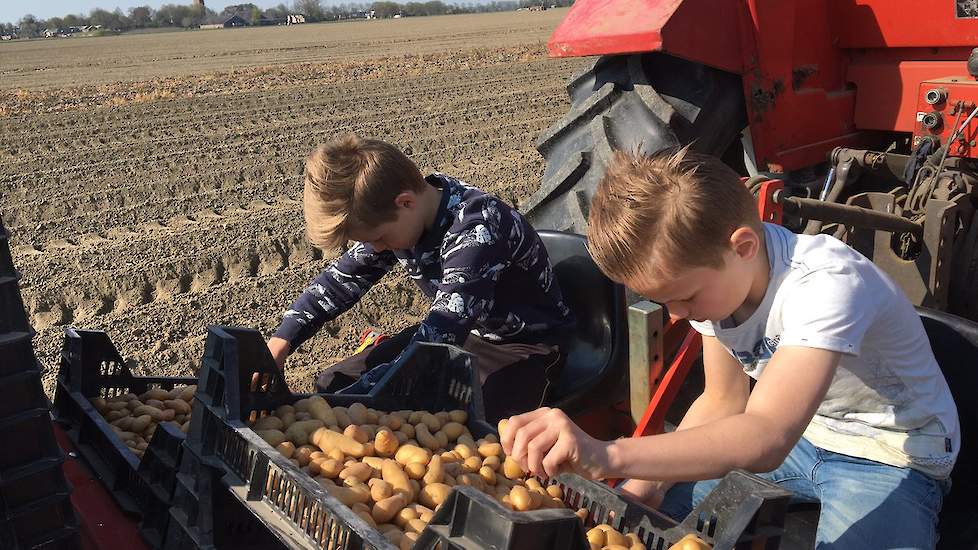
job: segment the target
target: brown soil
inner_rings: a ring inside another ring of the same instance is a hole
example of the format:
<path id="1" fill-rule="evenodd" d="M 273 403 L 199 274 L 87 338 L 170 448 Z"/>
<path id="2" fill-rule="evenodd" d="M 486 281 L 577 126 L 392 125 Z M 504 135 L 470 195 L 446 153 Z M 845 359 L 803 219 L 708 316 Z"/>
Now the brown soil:
<path id="1" fill-rule="evenodd" d="M 563 83 L 583 61 L 547 59 L 543 44 L 565 10 L 525 12 L 277 28 L 178 33 L 3 44 L 0 51 L 0 212 L 13 235 L 14 259 L 23 276 L 22 290 L 37 336 L 35 344 L 50 392 L 65 326 L 106 330 L 139 374 L 184 375 L 195 372 L 209 323 L 251 326 L 269 336 L 295 296 L 329 262 L 304 239 L 300 202 L 302 158 L 315 144 L 347 130 L 400 144 L 425 170 L 447 172 L 517 203 L 537 187 L 544 163 L 533 147 L 535 137 L 568 109 Z M 295 390 L 309 390 L 312 374 L 351 351 L 362 328 L 373 324 L 391 331 L 421 318 L 428 305 L 407 279 L 393 272 L 353 310 L 330 324 L 288 361 L 288 380 Z"/>

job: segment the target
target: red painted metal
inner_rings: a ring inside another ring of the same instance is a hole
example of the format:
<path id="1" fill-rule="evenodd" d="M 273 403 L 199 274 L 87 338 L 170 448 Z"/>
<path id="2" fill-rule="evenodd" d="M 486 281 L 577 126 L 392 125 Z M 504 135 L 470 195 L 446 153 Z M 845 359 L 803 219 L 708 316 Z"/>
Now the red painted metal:
<path id="1" fill-rule="evenodd" d="M 72 486 L 71 501 L 79 521 L 82 550 L 115 550 L 123 548 L 130 550 L 150 550 L 138 533 L 136 520 L 125 514 L 115 503 L 110 495 L 88 467 L 78 458 L 79 454 L 61 427 L 56 423 L 52 423 L 57 442 L 67 456 L 63 469 L 66 478 Z"/>
<path id="2" fill-rule="evenodd" d="M 925 136 L 937 137 L 943 145 L 947 143 L 957 128 L 961 127 L 978 104 L 978 83 L 972 78 L 949 78 L 922 82 L 919 89 L 914 132 L 914 142 Z M 961 157 L 978 158 L 978 117 L 971 119 L 968 124 L 952 143 L 948 155 Z M 946 99 L 936 104 L 929 104 L 925 98 L 927 93 L 933 90 L 942 90 L 946 95 Z M 931 129 L 924 126 L 923 120 L 927 114 L 939 115 L 942 121 L 939 127 Z"/>
<path id="3" fill-rule="evenodd" d="M 665 416 L 669 407 L 674 400 L 690 369 L 699 356 L 702 349 L 702 339 L 700 334 L 691 328 L 689 328 L 680 348 L 658 386 L 642 418 L 637 425 L 632 437 L 638 437 L 662 433 L 664 426 Z"/>
<path id="4" fill-rule="evenodd" d="M 783 210 L 781 205 L 775 197 L 775 193 L 784 189 L 784 182 L 780 180 L 769 180 L 761 183 L 760 192 L 758 198 L 758 208 L 760 217 L 763 222 L 778 224 L 782 224 Z"/>
<path id="5" fill-rule="evenodd" d="M 757 163 L 773 172 L 795 169 L 825 161 L 829 152 L 837 146 L 869 146 L 874 136 L 870 131 L 914 131 L 919 83 L 947 77 L 967 75 L 965 64 L 970 47 L 978 44 L 978 18 L 957 18 L 955 0 L 832 0 L 825 2 L 782 0 L 577 0 L 547 44 L 553 56 L 581 56 L 659 51 L 743 75 L 745 101 Z"/>

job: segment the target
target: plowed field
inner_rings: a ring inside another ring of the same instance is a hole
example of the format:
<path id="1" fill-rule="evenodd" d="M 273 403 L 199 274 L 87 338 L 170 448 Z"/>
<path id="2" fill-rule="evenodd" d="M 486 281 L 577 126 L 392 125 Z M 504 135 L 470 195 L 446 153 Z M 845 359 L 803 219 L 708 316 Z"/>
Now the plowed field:
<path id="1" fill-rule="evenodd" d="M 581 60 L 548 60 L 543 44 L 566 10 L 260 28 L 4 43 L 0 48 L 0 212 L 12 235 L 13 251 L 31 321 L 38 333 L 34 343 L 51 391 L 64 329 L 69 326 L 106 330 L 138 374 L 187 375 L 197 370 L 208 324 L 249 325 L 270 336 L 290 302 L 330 260 L 305 241 L 300 201 L 302 160 L 314 145 L 346 130 L 386 139 L 403 147 L 425 171 L 441 170 L 518 203 L 536 189 L 544 166 L 533 145 L 536 136 L 567 111 L 563 82 L 583 64 Z M 313 373 L 351 352 L 362 329 L 371 324 L 392 331 L 422 317 L 427 303 L 407 279 L 395 271 L 374 288 L 358 307 L 330 324 L 288 361 L 287 376 L 295 390 L 309 390 Z"/>

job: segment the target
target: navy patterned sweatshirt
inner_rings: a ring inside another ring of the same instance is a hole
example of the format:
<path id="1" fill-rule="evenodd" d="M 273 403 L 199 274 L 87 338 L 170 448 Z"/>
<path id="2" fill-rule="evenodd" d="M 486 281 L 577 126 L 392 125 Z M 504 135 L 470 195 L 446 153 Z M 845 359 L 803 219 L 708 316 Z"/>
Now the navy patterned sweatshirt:
<path id="1" fill-rule="evenodd" d="M 375 252 L 369 244 L 356 242 L 312 282 L 286 312 L 282 324 L 274 335 L 288 341 L 292 351 L 315 334 L 326 323 L 349 309 L 396 264 L 400 263 L 433 305 L 412 341 L 436 342 L 462 345 L 471 331 L 488 340 L 503 343 L 559 343 L 561 334 L 575 322 L 564 302 L 546 251 L 539 236 L 521 214 L 500 199 L 448 176 L 436 173 L 426 178 L 427 183 L 443 190 L 435 222 L 412 249 Z"/>

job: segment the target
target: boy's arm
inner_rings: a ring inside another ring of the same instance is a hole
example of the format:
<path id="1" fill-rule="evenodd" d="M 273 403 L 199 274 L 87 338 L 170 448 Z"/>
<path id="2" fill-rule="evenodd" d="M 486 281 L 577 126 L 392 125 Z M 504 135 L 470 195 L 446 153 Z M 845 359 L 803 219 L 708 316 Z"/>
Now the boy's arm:
<path id="1" fill-rule="evenodd" d="M 744 412 L 750 395 L 749 377 L 744 373 L 740 364 L 719 342 L 716 337 L 703 335 L 704 391 L 691 405 L 678 426 L 677 431 L 688 429 Z M 657 506 L 660 499 L 671 486 L 672 482 L 657 480 L 631 479 L 622 486 L 621 490 L 653 506 Z"/>
<path id="2" fill-rule="evenodd" d="M 269 347 L 278 362 L 279 356 L 284 363 L 285 356 L 311 337 L 327 322 L 335 318 L 355 305 L 364 294 L 390 270 L 397 260 L 391 251 L 375 252 L 369 244 L 356 243 L 312 281 L 285 313 L 282 323 L 269 342 Z"/>
<path id="3" fill-rule="evenodd" d="M 801 436 L 821 402 L 832 380 L 840 356 L 838 352 L 787 345 L 776 351 L 750 396 L 743 412 L 701 425 L 666 434 L 604 442 L 593 439 L 576 426 L 558 409 L 542 409 L 512 418 L 502 437 L 504 448 L 527 469 L 535 474 L 551 476 L 568 467 L 594 478 L 611 477 L 675 481 L 719 478 L 736 467 L 760 473 L 778 467 Z"/>

